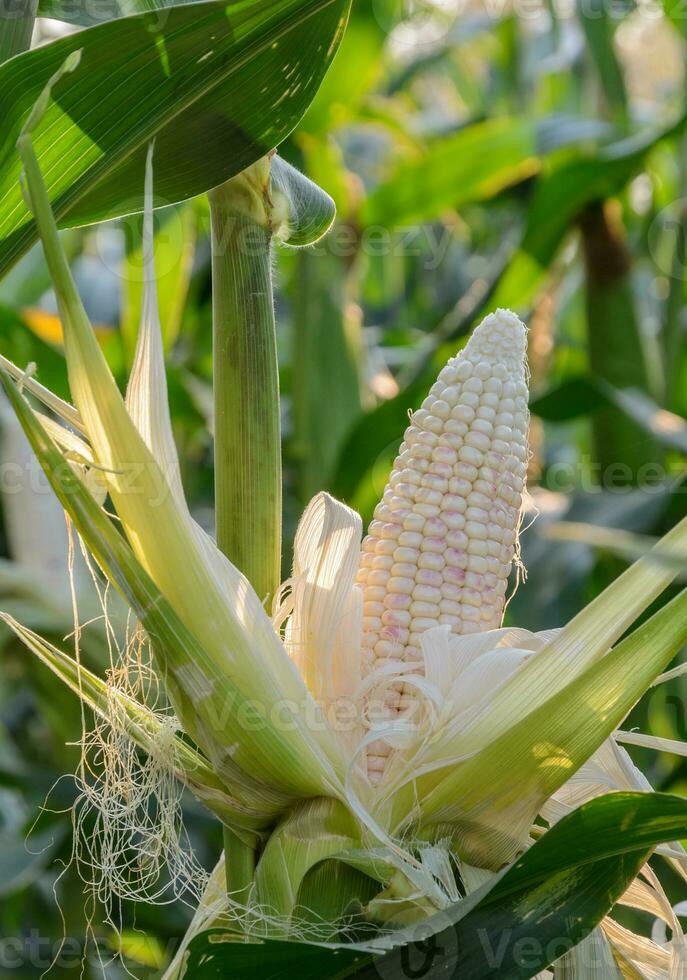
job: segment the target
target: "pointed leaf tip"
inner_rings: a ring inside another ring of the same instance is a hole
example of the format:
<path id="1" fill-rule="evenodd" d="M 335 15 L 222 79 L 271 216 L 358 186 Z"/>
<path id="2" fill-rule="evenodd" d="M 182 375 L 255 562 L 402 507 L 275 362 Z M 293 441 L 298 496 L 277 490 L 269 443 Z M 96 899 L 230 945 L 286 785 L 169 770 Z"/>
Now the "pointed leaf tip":
<path id="1" fill-rule="evenodd" d="M 81 61 L 82 49 L 78 49 L 70 53 L 55 73 L 51 76 L 38 96 L 17 139 L 17 147 L 26 142 L 44 115 L 49 101 L 52 95 L 52 89 L 60 80 L 63 76 L 72 72 L 77 68 Z"/>

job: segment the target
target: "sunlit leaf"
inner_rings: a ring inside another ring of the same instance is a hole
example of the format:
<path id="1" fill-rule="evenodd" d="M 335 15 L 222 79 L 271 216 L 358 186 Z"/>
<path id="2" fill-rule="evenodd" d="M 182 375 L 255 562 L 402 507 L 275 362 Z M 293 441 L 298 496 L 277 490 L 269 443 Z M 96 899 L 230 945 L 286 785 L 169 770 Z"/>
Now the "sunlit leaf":
<path id="1" fill-rule="evenodd" d="M 307 108 L 335 52 L 345 24 L 349 0 L 243 0 L 228 4 L 214 0 L 116 20 L 78 33 L 21 55 L 0 67 L 0 111 L 4 119 L 0 153 L 0 274 L 10 267 L 36 239 L 36 228 L 18 185 L 21 163 L 14 147 L 21 127 L 40 92 L 72 51 L 83 51 L 79 68 L 61 80 L 35 133 L 35 145 L 55 213 L 64 226 L 81 224 L 142 210 L 145 156 L 150 138 L 155 137 L 155 192 L 157 202 L 174 203 L 210 189 L 244 169 L 282 141 Z M 286 72 L 291 84 L 283 88 Z"/>
<path id="2" fill-rule="evenodd" d="M 525 118 L 503 117 L 473 124 L 448 137 L 435 140 L 418 159 L 401 164 L 393 175 L 370 194 L 362 209 L 362 220 L 368 225 L 401 226 L 410 222 L 432 220 L 448 208 L 457 208 L 468 202 L 488 199 L 503 190 L 539 172 L 543 156 L 558 148 L 602 135 L 606 130 L 603 125 L 593 121 L 565 117 L 534 120 Z"/>

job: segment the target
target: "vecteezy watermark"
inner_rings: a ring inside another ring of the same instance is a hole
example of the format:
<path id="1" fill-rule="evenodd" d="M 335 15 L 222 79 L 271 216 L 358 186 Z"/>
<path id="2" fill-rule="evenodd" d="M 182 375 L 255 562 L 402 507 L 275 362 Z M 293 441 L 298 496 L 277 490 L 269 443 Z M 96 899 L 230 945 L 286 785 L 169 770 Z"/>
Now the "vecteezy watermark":
<path id="1" fill-rule="evenodd" d="M 93 240 L 98 257 L 107 270 L 118 277 L 137 283 L 146 282 L 146 267 L 142 244 L 143 208 L 143 196 L 132 198 L 123 204 L 122 209 L 126 213 L 114 224 L 99 225 L 93 232 Z M 160 279 L 174 270 L 178 265 L 186 249 L 184 222 L 178 208 L 170 205 L 169 201 L 156 197 L 153 204 L 154 208 L 153 218 L 155 233 L 155 278 Z M 113 248 L 113 235 L 119 235 L 119 244 Z"/>
<path id="2" fill-rule="evenodd" d="M 660 463 L 651 461 L 640 465 L 636 469 L 621 461 L 603 466 L 585 453 L 573 460 L 558 460 L 546 465 L 542 482 L 544 489 L 563 495 L 578 493 L 597 495 L 606 493 L 622 496 L 638 492 L 655 496 L 666 494 L 681 495 L 687 493 L 687 472 L 669 469 Z M 379 452 L 367 470 L 366 479 L 377 497 L 382 497 L 392 467 L 399 451 L 400 439 L 390 443 Z M 502 459 L 494 457 L 493 462 L 485 458 L 487 465 L 501 465 Z"/>
<path id="3" fill-rule="evenodd" d="M 130 12 L 121 0 L 52 0 L 50 7 L 50 18 L 83 27 L 92 26 L 112 20 Z M 25 16 L 28 6 L 27 0 L 0 0 L 0 13 L 5 20 Z M 170 13 L 169 8 L 164 9 L 152 9 L 147 12 L 147 24 L 157 30 L 162 29 L 167 22 Z"/>
<path id="4" fill-rule="evenodd" d="M 546 468 L 546 488 L 556 493 L 569 494 L 577 491 L 588 494 L 600 494 L 605 493 L 624 495 L 639 491 L 647 494 L 682 493 L 687 492 L 683 472 L 677 475 L 659 463 L 649 462 L 641 465 L 635 470 L 624 462 L 613 463 L 603 466 L 586 455 L 575 462 L 555 462 Z"/>
<path id="5" fill-rule="evenodd" d="M 415 49 L 425 46 L 434 46 L 446 39 L 456 25 L 458 17 L 463 12 L 466 5 L 462 0 L 373 0 L 372 9 L 378 24 L 387 35 L 394 35 L 395 42 L 402 48 L 408 47 Z"/>
<path id="6" fill-rule="evenodd" d="M 345 221 L 340 221 L 321 239 L 308 248 L 309 254 L 316 257 L 328 255 L 343 259 L 351 260 L 360 255 L 372 258 L 392 257 L 417 259 L 426 271 L 437 271 L 450 248 L 453 237 L 451 229 L 442 225 L 421 223 L 391 228 L 381 224 L 373 224 L 361 228 Z M 224 223 L 221 237 L 213 236 L 213 250 L 217 256 L 225 254 L 231 244 L 232 248 L 249 257 L 262 254 L 266 248 L 265 232 L 258 226 L 244 225 L 239 218 L 228 218 Z"/>
<path id="7" fill-rule="evenodd" d="M 462 973 L 461 965 L 471 964 L 473 971 L 479 962 L 491 977 L 501 973 L 514 976 L 513 967 L 520 976 L 523 971 L 540 971 L 558 962 L 576 946 L 576 962 L 591 972 L 602 971 L 606 963 L 604 945 L 591 941 L 579 943 L 572 935 L 529 935 L 521 929 L 493 929 L 488 926 L 472 926 L 461 935 L 461 921 L 455 922 L 447 913 L 435 913 L 430 922 L 426 921 L 412 927 L 405 927 L 399 935 L 403 943 L 375 961 L 375 967 L 382 980 L 401 978 L 408 980 L 460 980 Z"/>
<path id="8" fill-rule="evenodd" d="M 0 937 L 0 970 L 15 971 L 29 967 L 46 970 L 52 967 L 66 969 L 75 969 L 80 966 L 84 953 L 83 944 L 77 939 L 70 937 L 58 940 L 41 934 L 38 929 L 31 929 L 22 936 Z"/>
<path id="9" fill-rule="evenodd" d="M 402 54 L 410 52 L 418 53 L 450 43 L 453 37 L 457 37 L 460 27 L 466 16 L 477 12 L 472 0 L 373 0 L 373 13 L 381 29 L 392 38 L 395 46 Z M 556 14 L 559 20 L 571 20 L 581 17 L 588 21 L 606 19 L 617 22 L 627 17 L 628 9 L 626 0 L 555 0 Z M 549 5 L 544 0 L 484 0 L 479 11 L 492 21 L 499 21 L 508 15 L 516 15 L 519 19 L 546 22 L 550 17 Z M 665 15 L 659 0 L 639 0 L 634 9 L 635 15 L 645 19 L 658 20 Z M 671 9 L 671 18 L 687 18 L 687 0 L 679 0 Z"/>
<path id="10" fill-rule="evenodd" d="M 63 495 L 69 496 L 78 489 L 74 476 L 86 478 L 88 488 L 96 495 L 106 496 L 111 485 L 119 496 L 137 496 L 153 509 L 166 504 L 171 494 L 170 478 L 155 465 L 141 460 L 121 463 L 115 471 L 91 466 L 89 461 L 72 452 L 51 475 L 50 481 L 37 462 L 9 460 L 0 462 L 0 495 L 9 498 L 23 494 L 38 496 L 52 495 L 55 481 Z M 622 461 L 604 466 L 583 455 L 577 461 L 559 461 L 551 464 L 545 469 L 544 489 L 567 496 L 578 492 L 591 495 L 643 493 L 649 495 L 681 495 L 687 493 L 686 472 L 671 470 L 656 462 L 648 462 L 634 469 Z M 368 469 L 367 478 L 377 497 L 382 496 L 400 444 L 399 440 L 391 443 L 379 453 Z M 487 459 L 487 465 L 494 465 Z"/>
<path id="11" fill-rule="evenodd" d="M 420 922 L 411 926 L 404 926 L 403 933 L 405 942 L 386 955 L 375 960 L 375 967 L 382 980 L 396 980 L 401 977 L 410 980 L 437 980 L 454 976 L 459 953 L 458 944 L 458 934 L 449 916 L 440 912 L 433 914 L 431 926 L 428 922 Z M 396 925 L 403 926 L 403 913 L 400 911 L 390 918 L 388 925 Z M 394 907 L 390 902 L 390 910 Z"/>
<path id="12" fill-rule="evenodd" d="M 392 228 L 379 224 L 369 225 L 359 230 L 343 221 L 334 226 L 326 238 L 315 244 L 311 249 L 316 256 L 328 253 L 341 258 L 353 258 L 358 254 L 372 258 L 392 257 L 418 259 L 425 271 L 435 271 L 440 267 L 450 248 L 453 238 L 451 229 L 439 224 L 415 224 Z"/>
<path id="13" fill-rule="evenodd" d="M 3 976 L 15 976 L 17 971 L 44 971 L 45 975 L 51 976 L 53 971 L 75 971 L 77 976 L 85 962 L 99 968 L 112 961 L 118 952 L 116 943 L 99 938 L 67 937 L 59 938 L 45 935 L 38 929 L 32 928 L 20 935 L 0 937 L 0 970 Z M 157 938 L 151 941 L 151 951 L 163 961 L 170 961 L 178 944 L 174 939 L 163 943 Z M 139 935 L 139 954 L 145 951 L 148 941 L 144 934 Z"/>
<path id="14" fill-rule="evenodd" d="M 357 257 L 380 258 L 389 257 L 415 259 L 420 269 L 433 273 L 440 268 L 450 250 L 454 237 L 452 229 L 439 223 L 417 223 L 394 227 L 376 223 L 361 227 L 345 221 L 337 221 L 325 236 L 309 247 L 308 254 L 317 257 L 331 256 L 351 261 Z M 114 224 L 100 226 L 92 233 L 95 249 L 101 262 L 110 273 L 136 283 L 146 282 L 146 268 L 142 245 L 142 198 L 132 198 L 125 206 L 131 213 L 121 218 Z M 184 225 L 180 209 L 156 198 L 154 215 L 155 237 L 155 272 L 158 279 L 173 271 L 179 264 L 186 247 Z M 269 242 L 263 227 L 230 216 L 213 233 L 213 251 L 216 256 L 226 255 L 231 250 L 249 258 L 264 254 Z"/>
<path id="15" fill-rule="evenodd" d="M 378 695 L 339 697 L 333 700 L 324 700 L 308 695 L 299 700 L 284 697 L 271 700 L 245 697 L 237 690 L 226 692 L 216 680 L 193 664 L 170 670 L 180 688 L 201 691 L 196 703 L 203 705 L 204 725 L 220 739 L 230 726 L 248 736 L 267 731 L 288 733 L 297 731 L 305 726 L 310 733 L 336 732 L 340 734 L 348 734 L 375 729 L 389 721 L 389 707 L 388 694 L 385 690 Z M 419 698 L 414 705 L 405 712 L 403 721 L 410 741 L 422 730 L 427 713 Z M 447 711 L 453 707 L 453 701 L 448 697 L 445 702 Z M 402 679 L 400 675 L 391 677 L 390 683 Z"/>
<path id="16" fill-rule="evenodd" d="M 90 468 L 86 460 L 79 460 L 73 453 L 70 459 L 64 459 L 60 466 L 51 471 L 51 482 L 37 463 L 31 460 L 24 462 L 6 460 L 0 464 L 0 495 L 9 498 L 22 494 L 40 497 L 54 493 L 53 483 L 59 487 L 61 495 L 70 496 L 79 490 L 75 478 L 86 479 L 88 489 L 97 496 L 106 496 L 111 482 L 115 485 L 118 494 L 124 496 L 135 496 L 141 498 L 152 508 L 160 507 L 169 500 L 171 493 L 170 482 L 156 464 L 138 461 L 121 465 L 116 471 L 106 471 L 98 467 Z"/>

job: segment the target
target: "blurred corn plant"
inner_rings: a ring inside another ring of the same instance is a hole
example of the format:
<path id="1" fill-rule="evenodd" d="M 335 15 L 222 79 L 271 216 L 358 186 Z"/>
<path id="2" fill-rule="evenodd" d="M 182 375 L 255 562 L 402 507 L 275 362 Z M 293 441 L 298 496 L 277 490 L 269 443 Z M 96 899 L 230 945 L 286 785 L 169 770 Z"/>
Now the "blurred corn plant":
<path id="1" fill-rule="evenodd" d="M 687 833 L 687 806 L 680 798 L 655 794 L 618 743 L 634 738 L 618 728 L 648 687 L 660 681 L 687 637 L 687 600 L 682 592 L 632 632 L 627 631 L 673 581 L 685 559 L 687 524 L 678 525 L 561 630 L 537 634 L 501 626 L 511 565 L 520 566 L 518 540 L 528 457 L 526 330 L 516 315 L 500 309 L 481 323 L 460 355 L 451 357 L 411 422 L 364 543 L 360 516 L 325 493 L 306 507 L 295 538 L 292 576 L 280 587 L 282 492 L 279 401 L 271 253 L 275 237 L 297 246 L 318 240 L 333 220 L 333 203 L 299 173 L 269 154 L 211 192 L 217 544 L 194 522 L 185 499 L 171 426 L 153 265 L 152 148 L 148 150 L 142 317 L 126 399 L 121 396 L 82 305 L 61 245 L 34 138 L 80 55 L 73 51 L 34 106 L 17 139 L 29 209 L 42 240 L 60 311 L 73 406 L 50 394 L 12 364 L 1 373 L 7 395 L 46 474 L 101 573 L 123 594 L 138 622 L 104 679 L 81 661 L 78 638 L 74 658 L 5 612 L 2 621 L 102 719 L 83 740 L 82 781 L 99 825 L 79 851 L 99 895 L 152 902 L 189 894 L 201 902 L 191 933 L 167 976 L 268 973 L 283 955 L 321 976 L 396 974 L 417 938 L 436 937 L 444 968 L 476 977 L 554 975 L 684 974 L 685 943 L 679 923 L 648 860 L 656 849 L 685 880 L 685 854 L 675 841 Z M 225 827 L 225 857 L 207 883 L 185 839 L 176 782 L 187 785 Z M 630 932 L 607 913 L 622 903 L 659 915 L 673 934 L 663 946 Z M 64 424 L 46 421 L 24 394 L 44 400 Z M 516 950 L 524 935 L 538 944 L 526 963 Z M 105 492 L 115 509 L 122 533 L 101 506 Z M 210 936 L 221 930 L 229 945 L 218 952 Z M 661 742 L 643 734 L 642 744 L 662 748 Z M 101 765 L 90 770 L 93 747 Z"/>

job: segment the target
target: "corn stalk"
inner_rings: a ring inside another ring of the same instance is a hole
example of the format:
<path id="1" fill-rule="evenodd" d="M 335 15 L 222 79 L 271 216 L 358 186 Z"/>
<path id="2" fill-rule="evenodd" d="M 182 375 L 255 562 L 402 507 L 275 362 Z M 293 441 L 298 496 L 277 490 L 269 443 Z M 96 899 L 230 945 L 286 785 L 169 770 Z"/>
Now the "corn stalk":
<path id="1" fill-rule="evenodd" d="M 213 359 L 215 422 L 215 509 L 218 547 L 251 583 L 267 606 L 276 596 L 281 580 L 282 509 L 282 479 L 280 394 L 273 284 L 273 244 L 275 236 L 294 237 L 298 243 L 319 235 L 331 220 L 329 199 L 280 161 L 274 176 L 271 154 L 209 194 L 212 232 L 213 312 Z M 228 892 L 238 901 L 246 901 L 255 870 L 255 852 L 225 826 L 225 864 Z M 301 208 L 295 208 L 294 190 Z"/>
<path id="2" fill-rule="evenodd" d="M 272 274 L 273 205 L 270 188 L 270 160 L 266 158 L 209 194 L 212 230 L 213 313 L 213 357 L 215 420 L 215 506 L 218 546 L 251 582 L 259 597 L 269 602 L 277 591 L 281 577 L 281 512 L 282 506 L 281 439 L 278 372 Z"/>

